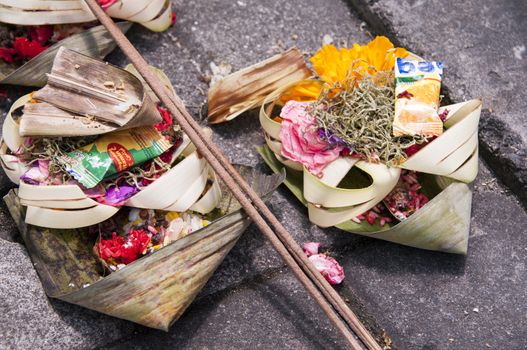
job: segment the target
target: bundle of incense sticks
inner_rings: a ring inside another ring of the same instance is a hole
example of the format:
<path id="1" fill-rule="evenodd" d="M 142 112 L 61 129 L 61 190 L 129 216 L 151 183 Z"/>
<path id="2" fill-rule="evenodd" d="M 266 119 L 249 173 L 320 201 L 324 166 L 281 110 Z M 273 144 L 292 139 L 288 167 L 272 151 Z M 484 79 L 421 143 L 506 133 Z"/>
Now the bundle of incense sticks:
<path id="1" fill-rule="evenodd" d="M 380 346 L 340 296 L 311 263 L 291 235 L 273 214 L 263 201 L 245 181 L 227 159 L 218 147 L 208 140 L 197 123 L 188 112 L 179 97 L 171 97 L 164 86 L 157 80 L 151 71 L 147 62 L 117 27 L 113 21 L 99 6 L 95 0 L 84 0 L 100 22 L 104 25 L 147 83 L 158 97 L 167 107 L 201 154 L 209 163 L 219 177 L 240 203 L 247 214 L 251 218 L 291 269 L 295 275 L 323 310 L 328 317 L 353 349 L 362 349 L 363 345 L 370 349 L 381 350 Z"/>

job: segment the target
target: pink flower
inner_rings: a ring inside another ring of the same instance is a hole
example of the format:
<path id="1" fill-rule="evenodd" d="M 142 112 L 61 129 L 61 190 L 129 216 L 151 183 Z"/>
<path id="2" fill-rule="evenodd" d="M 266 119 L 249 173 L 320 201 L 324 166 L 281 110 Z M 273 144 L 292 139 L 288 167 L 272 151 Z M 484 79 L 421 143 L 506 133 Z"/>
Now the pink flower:
<path id="1" fill-rule="evenodd" d="M 118 1 L 116 0 L 97 0 L 97 1 L 103 10 L 107 10 L 110 7 L 115 3 Z"/>
<path id="2" fill-rule="evenodd" d="M 340 284 L 344 280 L 345 276 L 343 268 L 339 264 L 335 259 L 324 254 L 316 254 L 309 256 L 309 260 L 314 264 L 316 268 L 325 278 L 331 285 Z"/>
<path id="3" fill-rule="evenodd" d="M 33 164 L 33 165 L 27 172 L 20 177 L 25 182 L 30 184 L 39 185 L 45 182 L 48 180 L 49 174 L 49 160 L 39 160 Z"/>
<path id="4" fill-rule="evenodd" d="M 303 249 L 305 253 L 308 257 L 315 254 L 318 254 L 319 248 L 321 244 L 320 242 L 307 242 L 303 244 Z"/>
<path id="5" fill-rule="evenodd" d="M 322 170 L 330 163 L 338 158 L 343 147 L 339 145 L 331 145 L 319 135 L 319 128 L 316 123 L 315 118 L 309 114 L 308 107 L 312 105 L 307 102 L 288 101 L 281 110 L 280 117 L 284 119 L 281 124 L 280 136 L 282 143 L 282 155 L 289 159 L 303 164 L 310 172 L 319 177 L 323 175 Z"/>

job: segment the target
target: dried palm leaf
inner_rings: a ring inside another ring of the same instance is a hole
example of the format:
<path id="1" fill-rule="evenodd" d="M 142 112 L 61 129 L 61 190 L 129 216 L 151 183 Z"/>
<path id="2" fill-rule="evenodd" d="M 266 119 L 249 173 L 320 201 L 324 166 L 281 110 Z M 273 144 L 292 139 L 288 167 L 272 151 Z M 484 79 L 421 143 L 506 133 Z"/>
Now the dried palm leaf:
<path id="1" fill-rule="evenodd" d="M 249 223 L 247 216 L 241 211 L 238 203 L 227 190 L 222 188 L 223 194 L 218 213 L 219 217 L 206 227 L 172 243 L 145 257 L 139 259 L 106 277 L 101 276 L 102 270 L 99 262 L 95 255 L 91 253 L 96 237 L 90 236 L 87 230 L 55 230 L 41 228 L 26 224 L 23 219 L 25 208 L 21 205 L 15 192 L 11 191 L 4 199 L 14 220 L 17 224 L 48 296 L 72 303 L 116 317 L 166 331 L 184 312 L 228 253 Z M 240 172 L 259 195 L 266 199 L 283 180 L 284 174 L 268 176 L 246 167 L 239 167 Z"/>
<path id="2" fill-rule="evenodd" d="M 228 76 L 211 87 L 208 94 L 208 118 L 209 122 L 214 124 L 231 120 L 243 112 L 261 105 L 265 97 L 279 87 L 311 76 L 311 72 L 306 65 L 300 52 L 295 47 L 285 52 L 272 57 L 247 68 L 241 70 Z"/>
<path id="3" fill-rule="evenodd" d="M 56 54 L 59 48 L 63 47 L 71 49 L 88 56 L 102 59 L 114 49 L 116 45 L 111 36 L 104 27 L 101 25 L 89 29 L 79 34 L 75 34 L 56 43 L 37 56 L 18 68 L 12 66 L 7 64 L 0 66 L 0 84 L 5 84 L 43 87 L 47 80 L 46 74 L 50 71 Z M 118 25 L 124 33 L 133 25 L 129 22 L 119 22 Z"/>
<path id="4" fill-rule="evenodd" d="M 162 120 L 152 100 L 140 80 L 136 78 L 133 74 L 114 66 L 62 47 L 56 55 L 51 72 L 48 76 L 48 82 L 43 88 L 32 94 L 32 98 L 42 103 L 26 103 L 20 122 L 20 135 L 25 136 L 78 136 L 95 135 L 124 128 L 153 125 Z M 69 126 L 69 128 L 61 128 L 60 125 Z"/>

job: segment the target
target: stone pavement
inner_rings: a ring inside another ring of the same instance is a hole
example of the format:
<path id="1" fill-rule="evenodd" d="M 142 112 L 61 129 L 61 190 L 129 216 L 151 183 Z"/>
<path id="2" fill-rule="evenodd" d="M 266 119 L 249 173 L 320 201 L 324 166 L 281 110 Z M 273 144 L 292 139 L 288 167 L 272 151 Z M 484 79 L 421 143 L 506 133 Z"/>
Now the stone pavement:
<path id="1" fill-rule="evenodd" d="M 515 198 L 506 191 L 485 164 L 481 162 L 481 173 L 474 185 L 473 217 L 468 257 L 463 257 L 419 250 L 345 233 L 336 229 L 319 229 L 308 222 L 305 211 L 283 187 L 273 195 L 270 203 L 274 212 L 300 243 L 311 240 L 321 241 L 344 266 L 347 276 L 344 285 L 337 288 L 377 336 L 385 329 L 397 349 L 520 349 L 525 343 L 527 278 L 525 272 L 527 239 L 521 225 L 527 221 L 527 216 Z M 313 349 L 344 348 L 341 339 L 255 227 L 250 227 L 207 285 L 198 300 L 167 333 L 153 330 L 92 312 L 69 304 L 47 299 L 22 245 L 17 242 L 14 226 L 3 208 L 0 215 L 3 224 L 0 230 L 0 306 L 5 320 L 0 331 L 0 348 L 83 349 L 107 348 L 116 349 L 177 348 L 200 349 L 249 348 L 300 348 Z M 319 47 L 324 36 L 332 37 L 336 44 L 368 41 L 371 37 L 369 28 L 350 7 L 340 0 L 315 0 L 282 2 L 278 0 L 229 2 L 200 0 L 186 3 L 177 0 L 178 24 L 166 33 L 154 34 L 134 26 L 129 36 L 148 61 L 164 70 L 196 118 L 200 117 L 207 87 L 204 77 L 211 63 L 231 65 L 236 70 L 270 56 L 282 47 L 296 46 L 311 53 Z M 214 138 L 234 162 L 265 167 L 252 146 L 264 143 L 254 113 L 248 113 L 229 124 L 214 127 Z M 404 43 L 411 50 L 426 57 L 440 57 L 455 64 L 459 58 L 453 53 L 420 41 Z M 467 76 L 457 73 L 447 82 L 452 100 L 461 101 L 465 95 L 454 95 L 453 91 L 466 82 Z M 487 93 L 487 89 L 467 85 L 463 93 L 470 97 Z M 108 59 L 115 64 L 127 63 L 121 53 L 115 52 Z M 492 103 L 503 106 L 507 100 L 503 98 Z M 12 96 L 22 93 L 14 89 Z"/>

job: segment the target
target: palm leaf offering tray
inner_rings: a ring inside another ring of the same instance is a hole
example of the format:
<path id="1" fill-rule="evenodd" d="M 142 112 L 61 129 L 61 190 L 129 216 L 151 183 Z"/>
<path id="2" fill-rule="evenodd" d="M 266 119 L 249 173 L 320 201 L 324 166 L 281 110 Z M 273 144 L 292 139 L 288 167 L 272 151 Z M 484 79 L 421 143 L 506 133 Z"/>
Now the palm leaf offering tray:
<path id="1" fill-rule="evenodd" d="M 468 185 L 475 179 L 478 169 L 478 127 L 482 100 L 473 100 L 440 107 L 440 89 L 443 70 L 443 62 L 429 62 L 400 48 L 395 48 L 386 37 L 377 37 L 365 46 L 355 44 L 349 49 L 325 45 L 312 57 L 313 77 L 304 76 L 294 82 L 286 81 L 274 65 L 256 65 L 224 78 L 220 86 L 209 91 L 209 105 L 222 106 L 208 111 L 211 122 L 228 121 L 240 114 L 240 101 L 235 101 L 237 107 L 230 108 L 230 102 L 223 98 L 226 92 L 243 86 L 248 87 L 246 109 L 261 105 L 259 120 L 264 132 L 266 144 L 257 149 L 267 163 L 276 173 L 285 168 L 287 175 L 285 184 L 300 201 L 307 206 L 310 221 L 322 227 L 335 226 L 344 230 L 419 248 L 462 254 L 467 252 L 472 193 Z M 254 87 L 244 82 L 257 81 L 261 75 L 276 89 L 263 98 L 261 92 L 266 86 Z M 308 66 L 295 64 L 294 72 L 305 72 Z M 289 51 L 274 58 L 270 62 L 282 62 Z"/>
<path id="2" fill-rule="evenodd" d="M 97 224 L 115 215 L 121 206 L 182 212 L 190 209 L 205 214 L 213 210 L 218 202 L 220 194 L 218 182 L 206 161 L 196 152 L 195 148 L 174 123 L 168 111 L 159 105 L 157 99 L 134 74 L 135 70 L 130 66 L 126 71 L 67 49 L 60 48 L 45 87 L 21 98 L 13 104 L 4 122 L 0 157 L 5 172 L 12 181 L 20 185 L 18 192 L 21 204 L 25 206 L 25 223 L 51 228 L 77 228 Z M 158 77 L 173 94 L 173 89 L 167 77 L 160 70 L 155 70 Z"/>
<path id="3" fill-rule="evenodd" d="M 167 331 L 171 324 L 179 318 L 194 299 L 234 245 L 250 222 L 232 195 L 222 187 L 220 200 L 214 210 L 206 215 L 190 212 L 183 213 L 130 208 L 123 208 L 115 217 L 97 225 L 81 229 L 50 229 L 29 225 L 23 221 L 25 209 L 14 189 L 4 199 L 14 220 L 17 224 L 33 262 L 48 296 L 150 327 Z M 283 175 L 267 176 L 247 167 L 237 168 L 251 186 L 264 198 L 270 195 L 283 179 Z M 126 229 L 130 233 L 123 236 Z"/>
<path id="4" fill-rule="evenodd" d="M 250 222 L 231 193 L 221 186 L 210 166 L 174 122 L 171 115 L 142 80 L 133 66 L 127 66 L 125 70 L 61 47 L 56 56 L 46 84 L 42 89 L 22 97 L 13 104 L 4 122 L 0 157 L 4 171 L 19 187 L 9 192 L 5 200 L 11 214 L 17 224 L 41 279 L 47 295 L 104 313 L 165 331 L 185 310 L 199 292 Z M 263 199 L 269 196 L 284 178 L 284 174 L 267 176 L 248 167 L 238 166 L 237 170 Z M 175 99 L 175 92 L 164 72 L 151 67 L 157 78 Z"/>

